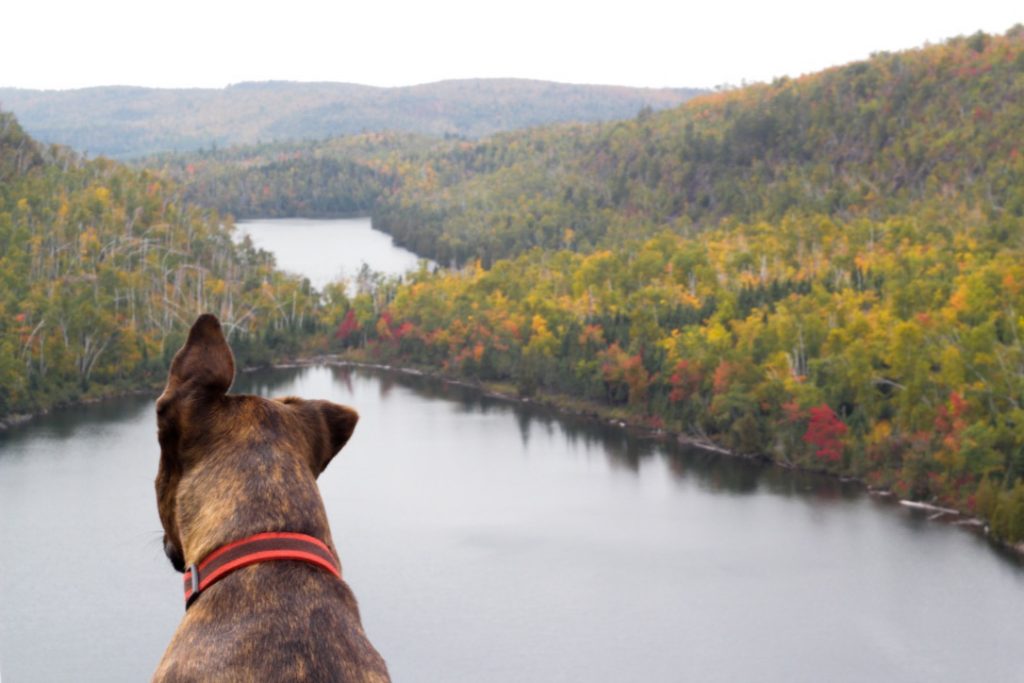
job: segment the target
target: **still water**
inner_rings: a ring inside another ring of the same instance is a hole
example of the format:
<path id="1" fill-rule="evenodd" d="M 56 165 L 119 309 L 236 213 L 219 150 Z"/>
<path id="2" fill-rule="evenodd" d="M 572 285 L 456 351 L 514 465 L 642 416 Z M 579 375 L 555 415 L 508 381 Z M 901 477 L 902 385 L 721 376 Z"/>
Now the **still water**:
<path id="1" fill-rule="evenodd" d="M 363 416 L 355 436 L 319 480 L 346 575 L 360 600 L 366 629 L 399 682 L 646 681 L 1021 681 L 1024 570 L 971 533 L 935 523 L 834 481 L 681 449 L 583 420 L 564 418 L 427 379 L 321 365 L 240 375 L 234 391 L 327 398 L 356 406 Z M 180 580 L 162 555 L 152 483 L 158 454 L 151 397 L 135 397 L 58 412 L 0 434 L 0 657 L 3 681 L 141 681 L 149 677 L 182 613 Z"/>
<path id="2" fill-rule="evenodd" d="M 1022 681 L 1024 568 L 969 532 L 939 524 L 838 482 L 687 450 L 584 420 L 553 416 L 527 405 L 484 397 L 472 390 L 412 376 L 320 366 L 240 374 L 233 391 L 332 399 L 355 406 L 363 415 L 355 436 L 319 480 L 346 575 L 361 603 L 364 625 L 398 683 L 598 681 L 830 681 Z M 152 395 L 61 410 L 0 434 L 0 673 L 5 681 L 147 681 L 183 612 L 180 579 L 163 556 L 153 488 L 158 456 Z M 357 221 L 253 221 L 240 226 L 260 245 L 276 252 L 280 266 L 309 276 L 317 287 L 341 274 L 355 275 L 362 262 L 395 274 L 415 265 L 416 257 L 390 246 L 388 237 Z"/>
<path id="3" fill-rule="evenodd" d="M 377 271 L 390 275 L 399 275 L 417 268 L 419 257 L 414 253 L 394 245 L 390 235 L 373 229 L 370 217 L 324 220 L 314 219 L 282 219 L 242 221 L 237 224 L 237 237 L 248 235 L 256 246 L 275 253 L 279 269 L 307 276 L 315 288 L 322 290 L 327 283 L 343 278 L 352 281 L 365 263 Z"/>

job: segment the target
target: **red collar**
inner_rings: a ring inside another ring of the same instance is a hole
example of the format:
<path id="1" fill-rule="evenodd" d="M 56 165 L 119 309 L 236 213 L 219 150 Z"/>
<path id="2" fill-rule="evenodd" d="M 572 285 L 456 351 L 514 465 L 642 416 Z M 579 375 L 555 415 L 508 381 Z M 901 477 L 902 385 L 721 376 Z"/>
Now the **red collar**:
<path id="1" fill-rule="evenodd" d="M 198 565 L 192 564 L 184 574 L 184 589 L 186 609 L 191 605 L 201 592 L 236 569 L 252 564 L 272 560 L 294 560 L 303 561 L 320 567 L 341 579 L 340 564 L 326 544 L 314 537 L 305 534 L 281 532 L 269 532 L 258 534 L 224 545 L 207 555 Z"/>

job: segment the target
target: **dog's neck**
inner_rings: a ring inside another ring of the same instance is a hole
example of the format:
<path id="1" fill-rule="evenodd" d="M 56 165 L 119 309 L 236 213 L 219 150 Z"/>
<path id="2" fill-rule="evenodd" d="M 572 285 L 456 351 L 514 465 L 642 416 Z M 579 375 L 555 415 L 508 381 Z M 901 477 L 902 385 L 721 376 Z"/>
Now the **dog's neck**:
<path id="1" fill-rule="evenodd" d="M 270 448 L 243 454 L 220 454 L 205 459 L 202 465 L 186 475 L 188 480 L 178 501 L 178 508 L 182 548 L 186 565 L 198 562 L 218 547 L 258 533 L 278 531 L 308 534 L 321 540 L 334 550 L 325 509 L 313 473 L 297 461 L 276 456 Z M 246 477 L 243 470 L 254 467 L 262 472 L 260 478 Z"/>
<path id="2" fill-rule="evenodd" d="M 188 567 L 184 576 L 184 594 L 187 608 L 209 587 L 239 569 L 255 564 L 284 560 L 294 562 L 298 561 L 316 566 L 341 580 L 340 563 L 334 552 L 318 539 L 304 534 L 271 532 L 247 537 L 218 548 L 198 563 Z"/>

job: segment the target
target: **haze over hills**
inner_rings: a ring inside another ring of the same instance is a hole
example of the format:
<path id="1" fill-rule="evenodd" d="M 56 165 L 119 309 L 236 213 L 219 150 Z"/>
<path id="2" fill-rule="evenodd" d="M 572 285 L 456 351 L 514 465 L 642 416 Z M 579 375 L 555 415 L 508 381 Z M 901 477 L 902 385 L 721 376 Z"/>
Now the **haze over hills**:
<path id="1" fill-rule="evenodd" d="M 659 110 L 675 106 L 704 91 L 697 89 L 651 89 L 595 85 L 578 85 L 518 79 L 450 80 L 415 86 L 389 88 L 337 83 L 259 82 L 237 84 L 223 89 L 159 89 L 113 86 L 58 91 L 0 88 L 0 107 L 15 114 L 26 131 L 42 142 L 63 144 L 92 155 L 127 158 L 165 151 L 189 151 L 212 147 L 290 139 L 312 139 L 382 130 L 475 138 L 498 132 L 562 121 L 600 121 L 631 117 L 644 108 Z"/>

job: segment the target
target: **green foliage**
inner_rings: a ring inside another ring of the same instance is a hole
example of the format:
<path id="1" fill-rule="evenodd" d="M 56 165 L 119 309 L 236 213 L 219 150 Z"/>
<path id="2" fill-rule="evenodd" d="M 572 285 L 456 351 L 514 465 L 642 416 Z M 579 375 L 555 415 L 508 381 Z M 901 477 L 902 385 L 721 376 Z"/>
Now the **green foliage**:
<path id="1" fill-rule="evenodd" d="M 185 200 L 240 218 L 307 217 L 335 217 L 369 214 L 380 196 L 395 186 L 396 159 L 400 153 L 407 157 L 434 144 L 432 139 L 389 133 L 368 133 L 362 135 L 320 142 L 280 143 L 206 151 L 186 155 L 168 154 L 144 158 L 137 163 L 141 167 L 160 170 L 174 179 L 183 188 Z"/>
<path id="2" fill-rule="evenodd" d="M 1024 122 L 1023 36 L 1013 31 L 1005 36 L 963 39 L 801 78 L 702 98 L 679 109 L 614 124 L 545 128 L 419 152 L 420 166 L 393 165 L 393 186 L 377 198 L 374 222 L 431 256 L 470 265 L 400 286 L 386 310 L 389 326 L 406 326 L 401 345 L 369 334 L 368 347 L 381 357 L 436 365 L 466 377 L 518 385 L 523 393 L 548 392 L 585 397 L 638 420 L 709 437 L 743 453 L 761 453 L 779 461 L 856 476 L 902 495 L 980 511 L 1001 538 L 1020 540 L 1024 460 L 1024 261 L 1023 160 L 1015 142 Z"/>
<path id="3" fill-rule="evenodd" d="M 991 524 L 992 532 L 996 537 L 1011 543 L 1018 543 L 1024 541 L 1024 483 L 1018 483 L 1013 489 L 999 494 L 997 503 L 991 517 Z"/>
<path id="4" fill-rule="evenodd" d="M 949 40 L 948 44 L 886 56 L 817 74 L 700 97 L 679 108 L 619 122 L 590 126 L 567 125 L 508 133 L 475 143 L 440 146 L 424 157 L 411 174 L 398 173 L 398 187 L 380 198 L 374 210 L 375 225 L 443 264 L 481 258 L 485 264 L 538 247 L 587 250 L 668 228 L 686 234 L 717 226 L 721 220 L 782 225 L 787 238 L 802 240 L 808 249 L 815 249 L 820 230 L 812 220 L 786 225 L 787 217 L 827 216 L 845 224 L 861 219 L 874 223 L 891 216 L 978 212 L 994 242 L 1012 240 L 1015 219 L 1024 213 L 1024 158 L 1016 142 L 1024 122 L 1024 83 L 1019 65 L 1024 59 L 1024 37 L 1012 31 L 1005 36 Z M 936 224 L 936 229 L 951 230 L 956 226 Z"/>
<path id="5" fill-rule="evenodd" d="M 159 382 L 187 327 L 199 312 L 210 311 L 220 315 L 242 365 L 270 359 L 272 353 L 286 352 L 318 326 L 319 301 L 308 283 L 276 272 L 271 255 L 255 250 L 249 242 L 237 246 L 215 213 L 180 202 L 175 189 L 149 171 L 134 171 L 107 160 L 84 161 L 62 147 L 42 147 L 26 136 L 10 114 L 0 113 L 0 418 L 12 412 L 35 410 L 80 397 Z"/>
<path id="6" fill-rule="evenodd" d="M 234 318 L 270 345 L 307 326 L 334 329 L 334 347 L 359 347 L 381 359 L 430 365 L 464 377 L 516 386 L 522 394 L 553 393 L 582 397 L 649 424 L 706 436 L 743 453 L 859 477 L 907 496 L 979 511 L 998 537 L 1017 542 L 1024 536 L 1024 163 L 1017 141 L 1024 124 L 1024 33 L 1016 29 L 1003 36 L 975 36 L 814 74 L 700 98 L 674 111 L 650 112 L 615 124 L 561 125 L 503 134 L 477 142 L 369 134 L 315 145 L 268 146 L 160 161 L 194 196 L 239 213 L 372 211 L 374 223 L 417 252 L 460 267 L 435 273 L 423 268 L 404 284 L 362 273 L 356 295 L 332 288 L 319 306 L 303 284 L 282 280 L 251 249 L 229 250 L 230 241 L 163 189 L 164 178 L 97 163 L 75 166 L 78 177 L 32 192 L 3 184 L 0 244 L 9 245 L 0 273 L 19 294 L 3 301 L 1 346 L 15 361 L 0 359 L 0 377 L 10 378 L 11 402 L 23 399 L 53 362 L 66 368 L 52 384 L 73 393 L 122 370 L 104 365 L 108 347 L 149 360 L 162 358 L 184 315 L 204 300 L 224 310 L 230 292 Z M 14 132 L 0 167 L 29 178 L 60 178 L 44 154 L 20 147 Z M 143 268 L 140 280 L 121 281 L 102 266 L 113 255 Z M 129 312 L 146 325 L 141 340 L 119 333 Z M 226 269 L 223 290 L 212 291 L 208 275 Z M 145 241 L 122 250 L 120 235 Z M 72 325 L 78 313 L 98 323 Z"/>

